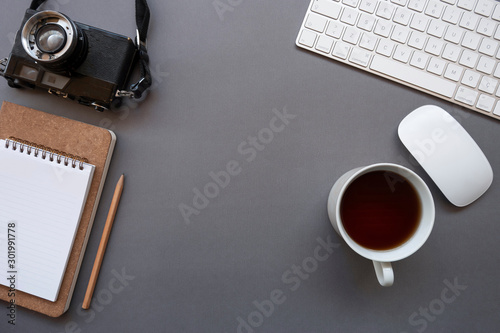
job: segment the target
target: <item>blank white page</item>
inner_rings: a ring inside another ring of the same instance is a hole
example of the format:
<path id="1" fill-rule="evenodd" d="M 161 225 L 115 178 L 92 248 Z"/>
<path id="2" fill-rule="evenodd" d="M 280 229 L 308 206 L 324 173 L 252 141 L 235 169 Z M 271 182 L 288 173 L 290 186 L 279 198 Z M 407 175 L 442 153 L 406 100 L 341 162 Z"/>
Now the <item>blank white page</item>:
<path id="1" fill-rule="evenodd" d="M 8 278 L 12 271 L 16 272 L 15 289 L 52 301 L 56 301 L 90 186 L 95 166 L 83 163 L 83 170 L 80 170 L 78 163 L 73 169 L 71 159 L 66 167 L 64 159 L 58 164 L 55 155 L 53 161 L 49 161 L 49 153 L 44 160 L 40 151 L 36 158 L 32 148 L 30 156 L 25 145 L 24 152 L 20 152 L 20 143 L 14 151 L 11 143 L 7 149 L 4 140 L 0 140 L 0 284 L 9 286 Z M 14 234 L 14 255 L 9 254 L 8 241 Z"/>

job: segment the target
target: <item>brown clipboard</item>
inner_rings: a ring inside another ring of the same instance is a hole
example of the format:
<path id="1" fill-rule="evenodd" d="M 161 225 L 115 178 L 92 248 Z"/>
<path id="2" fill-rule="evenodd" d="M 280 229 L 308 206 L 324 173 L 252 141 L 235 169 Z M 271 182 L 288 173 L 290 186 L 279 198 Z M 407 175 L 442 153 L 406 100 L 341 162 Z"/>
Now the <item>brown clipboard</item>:
<path id="1" fill-rule="evenodd" d="M 62 315 L 69 307 L 88 240 L 111 158 L 116 140 L 114 133 L 106 129 L 40 111 L 8 102 L 3 102 L 0 112 L 0 138 L 5 139 L 13 137 L 74 155 L 86 158 L 90 164 L 95 166 L 94 174 L 83 213 L 80 221 L 57 300 L 53 302 L 16 290 L 14 299 L 16 306 L 20 306 L 54 317 Z M 9 302 L 13 299 L 9 295 L 9 288 L 0 284 L 0 299 Z"/>

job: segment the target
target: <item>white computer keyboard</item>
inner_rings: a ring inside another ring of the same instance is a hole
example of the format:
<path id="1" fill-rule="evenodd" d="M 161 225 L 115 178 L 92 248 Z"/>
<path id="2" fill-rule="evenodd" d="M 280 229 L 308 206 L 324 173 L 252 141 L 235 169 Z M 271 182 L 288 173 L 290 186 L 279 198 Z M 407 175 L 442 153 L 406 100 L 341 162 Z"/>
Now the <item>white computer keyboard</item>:
<path id="1" fill-rule="evenodd" d="M 307 11 L 296 41 L 298 46 L 333 59 L 387 78 L 490 116 L 500 119 L 500 27 L 500 2 L 488 0 L 312 0 Z"/>

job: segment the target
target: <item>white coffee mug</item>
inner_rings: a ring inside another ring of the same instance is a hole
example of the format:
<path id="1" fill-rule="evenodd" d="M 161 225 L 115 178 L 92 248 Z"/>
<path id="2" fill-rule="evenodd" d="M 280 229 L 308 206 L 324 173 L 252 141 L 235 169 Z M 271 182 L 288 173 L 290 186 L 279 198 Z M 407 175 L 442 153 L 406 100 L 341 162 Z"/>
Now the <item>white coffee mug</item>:
<path id="1" fill-rule="evenodd" d="M 391 286 L 394 281 L 394 275 L 391 262 L 403 259 L 409 256 L 419 249 L 425 242 L 432 231 L 435 215 L 434 201 L 431 192 L 425 183 L 416 173 L 405 167 L 396 164 L 388 163 L 380 163 L 354 169 L 349 171 L 339 178 L 333 186 L 330 192 L 327 204 L 328 213 L 331 223 L 335 230 L 353 250 L 362 256 L 373 261 L 375 272 L 379 282 L 383 286 Z M 401 176 L 411 183 L 416 191 L 421 203 L 421 210 L 420 219 L 415 231 L 407 241 L 397 247 L 386 250 L 374 250 L 361 246 L 350 237 L 344 228 L 340 212 L 341 205 L 343 196 L 346 190 L 353 181 L 362 175 L 375 171 L 386 171 L 393 172 Z"/>

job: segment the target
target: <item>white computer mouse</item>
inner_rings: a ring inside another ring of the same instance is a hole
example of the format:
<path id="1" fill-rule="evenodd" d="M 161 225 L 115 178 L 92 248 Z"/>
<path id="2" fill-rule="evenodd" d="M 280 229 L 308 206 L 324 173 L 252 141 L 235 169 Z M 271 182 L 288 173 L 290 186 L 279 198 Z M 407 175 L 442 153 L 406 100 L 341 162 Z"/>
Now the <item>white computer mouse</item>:
<path id="1" fill-rule="evenodd" d="M 433 105 L 427 105 L 418 108 L 405 117 L 401 122 L 398 128 L 398 134 L 401 141 L 429 175 L 452 204 L 461 207 L 468 205 L 480 197 L 491 185 L 493 178 L 493 172 L 491 166 L 483 152 L 472 138 L 460 124 L 447 112 L 441 108 Z"/>

